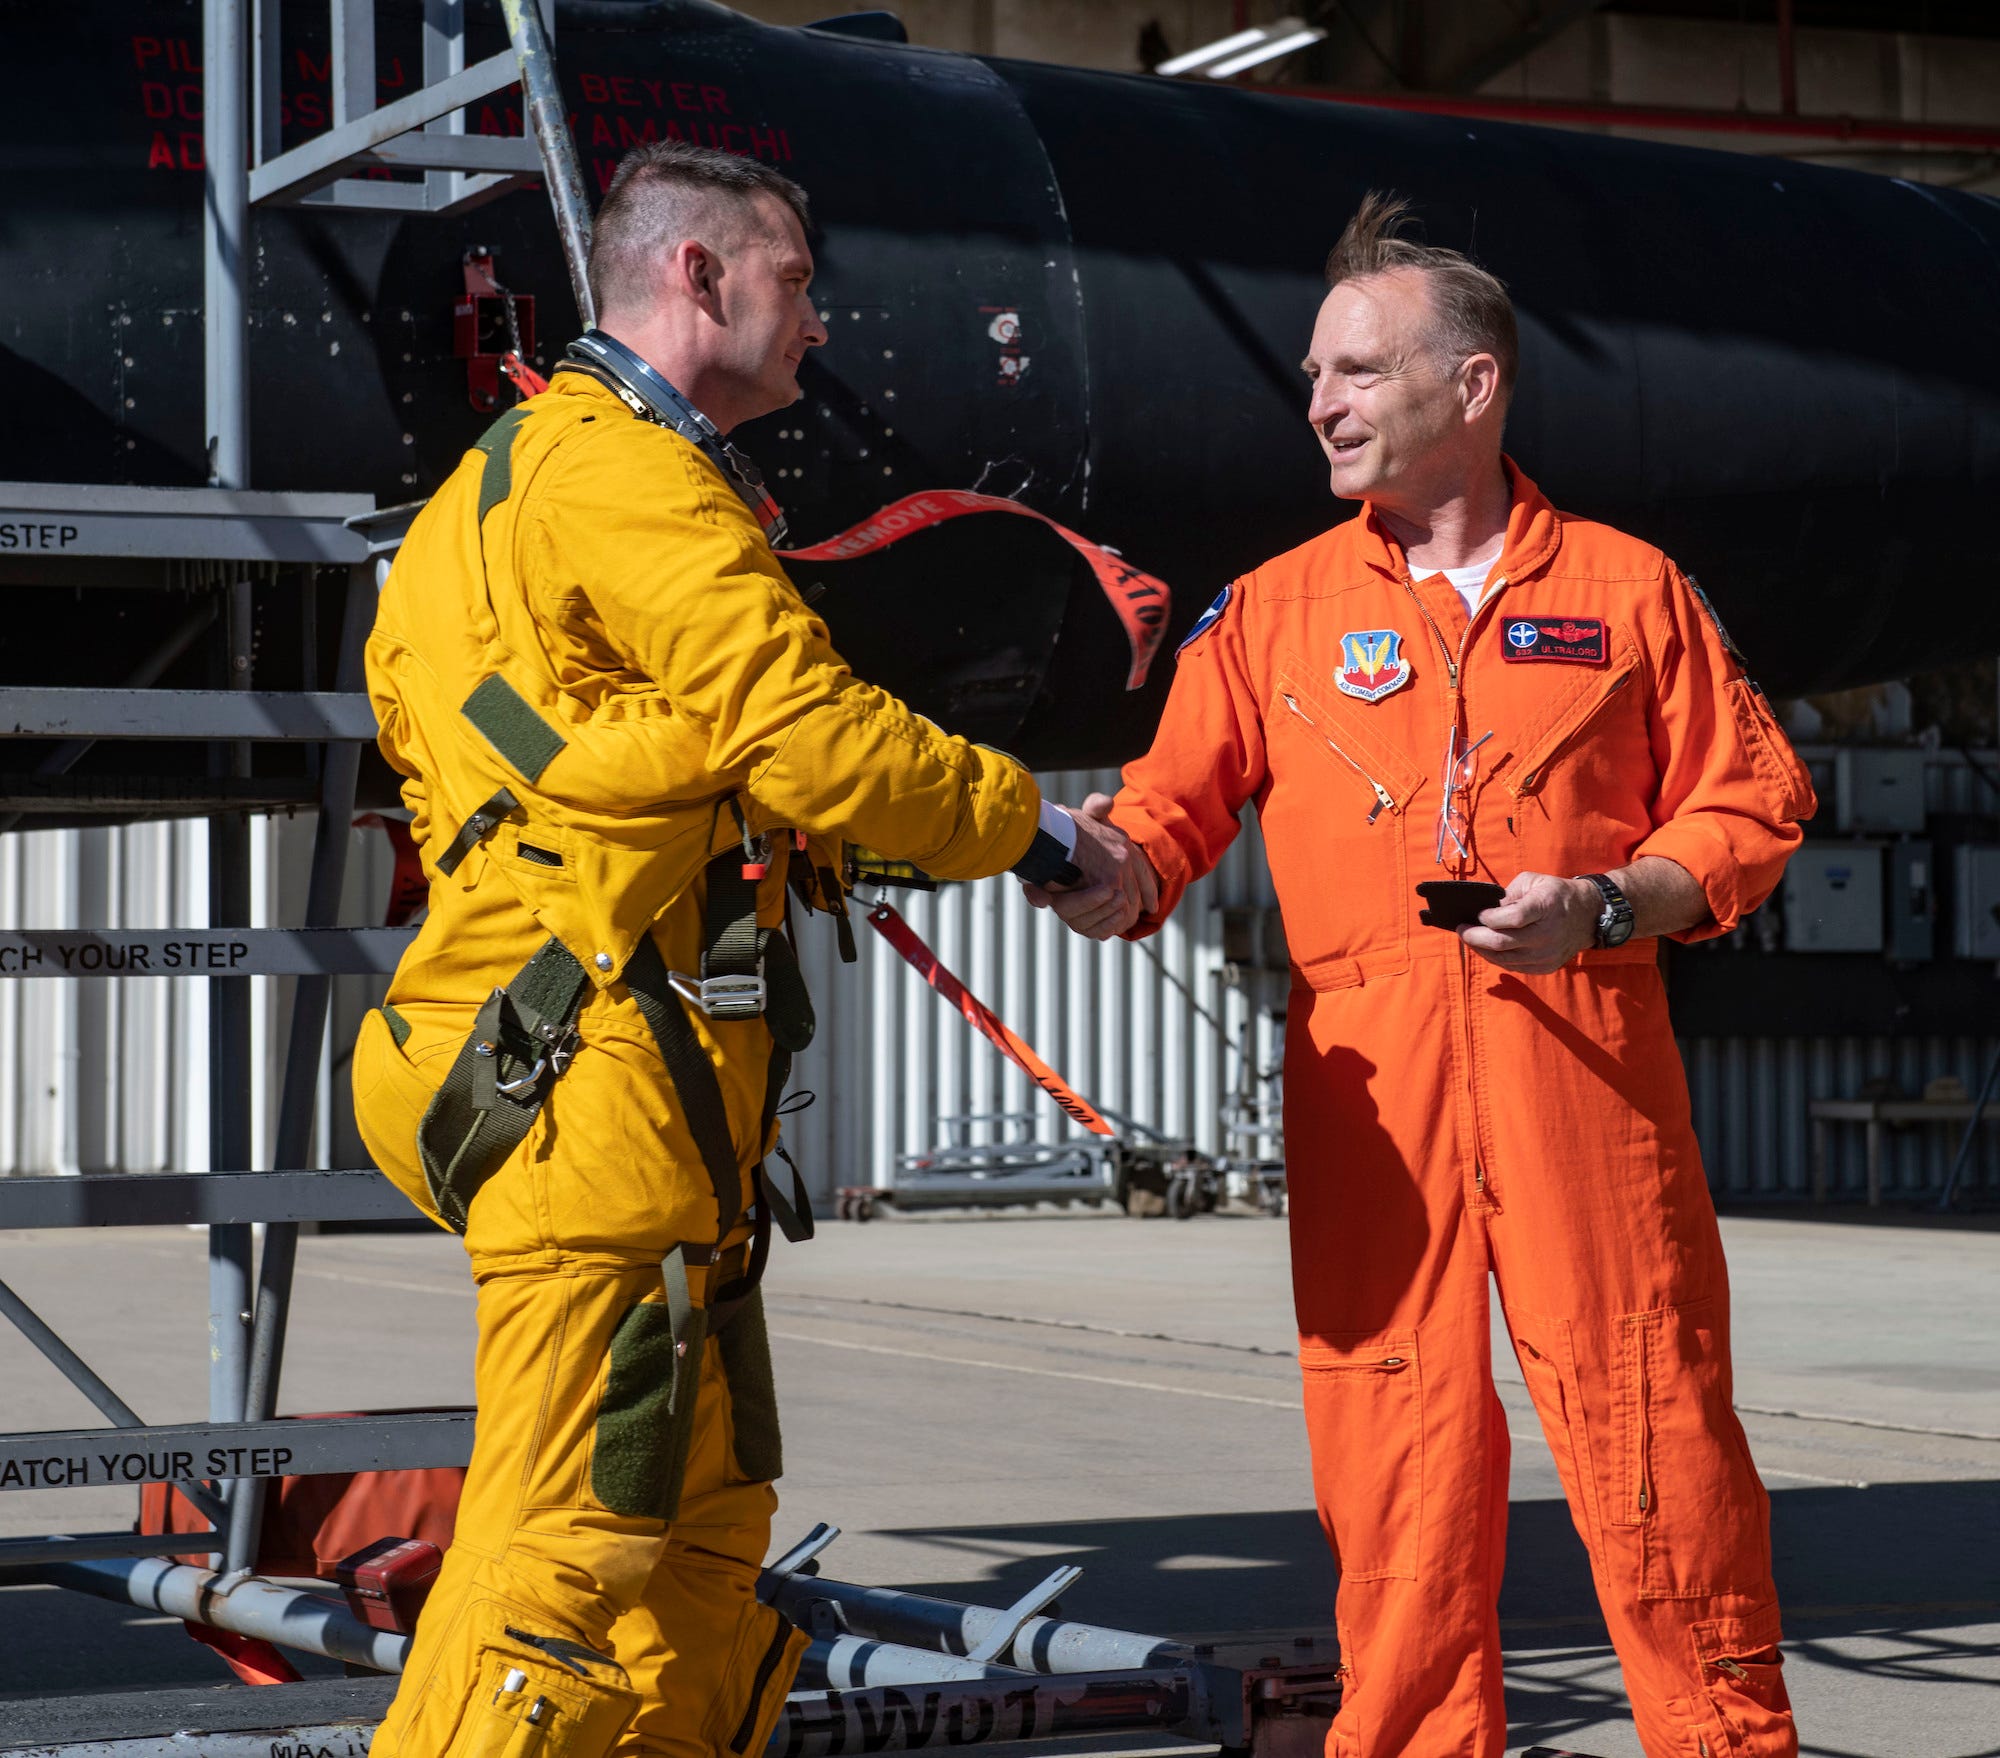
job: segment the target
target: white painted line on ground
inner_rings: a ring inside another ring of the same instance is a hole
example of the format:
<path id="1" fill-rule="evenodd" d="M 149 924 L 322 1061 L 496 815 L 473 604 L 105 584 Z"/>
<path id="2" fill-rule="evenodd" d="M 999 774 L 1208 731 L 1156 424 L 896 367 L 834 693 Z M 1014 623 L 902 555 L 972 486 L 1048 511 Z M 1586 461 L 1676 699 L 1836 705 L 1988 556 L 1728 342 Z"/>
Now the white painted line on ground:
<path id="1" fill-rule="evenodd" d="M 1740 1413 L 1866 1428 L 1890 1432 L 1916 1434 L 1941 1438 L 1956 1438 L 1982 1442 L 2000 1443 L 2000 1434 L 1979 1431 L 1959 1430 L 1884 1421 L 1862 1417 L 1737 1403 L 1734 1407 Z"/>
<path id="2" fill-rule="evenodd" d="M 1268 1398 L 1206 1389 L 985 1360 L 938 1355 L 932 1352 L 833 1339 L 822 1336 L 771 1330 L 771 1338 L 864 1353 L 1086 1383 L 1297 1411 L 1303 1408 L 1301 1401 Z"/>
<path id="3" fill-rule="evenodd" d="M 1762 1477 L 1781 1477 L 1835 1486 L 1863 1489 L 1871 1487 L 1870 1482 L 1803 1472 L 1759 1464 L 1756 1468 Z"/>
<path id="4" fill-rule="evenodd" d="M 791 1300 L 974 1319 L 989 1322 L 1059 1329 L 1131 1340 L 1151 1341 L 1289 1360 L 1296 1358 L 1296 1347 L 1276 1347 L 1181 1336 L 1164 1332 L 1131 1330 L 1098 1323 L 1032 1315 L 884 1300 L 877 1298 L 786 1290 L 782 1292 L 766 1289 L 770 1301 Z"/>
<path id="5" fill-rule="evenodd" d="M 771 1330 L 770 1337 L 849 1351 L 1063 1380 L 1274 1408 L 1297 1412 L 1304 1408 L 1300 1400 L 1283 1400 L 1190 1387 L 971 1358 L 944 1356 L 931 1352 L 827 1338 L 823 1336 Z M 1510 1439 L 1539 1442 L 1542 1437 L 1510 1432 Z"/>

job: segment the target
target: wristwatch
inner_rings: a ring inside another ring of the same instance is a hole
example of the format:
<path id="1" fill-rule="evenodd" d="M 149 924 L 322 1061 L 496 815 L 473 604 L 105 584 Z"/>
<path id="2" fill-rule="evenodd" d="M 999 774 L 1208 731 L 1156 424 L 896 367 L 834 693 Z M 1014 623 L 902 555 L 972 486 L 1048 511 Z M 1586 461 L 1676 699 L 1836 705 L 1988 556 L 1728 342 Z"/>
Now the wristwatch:
<path id="1" fill-rule="evenodd" d="M 1594 944 L 1601 949 L 1622 945 L 1632 937 L 1635 921 L 1633 908 L 1621 890 L 1604 874 L 1582 875 L 1601 892 L 1604 907 L 1596 922 Z"/>

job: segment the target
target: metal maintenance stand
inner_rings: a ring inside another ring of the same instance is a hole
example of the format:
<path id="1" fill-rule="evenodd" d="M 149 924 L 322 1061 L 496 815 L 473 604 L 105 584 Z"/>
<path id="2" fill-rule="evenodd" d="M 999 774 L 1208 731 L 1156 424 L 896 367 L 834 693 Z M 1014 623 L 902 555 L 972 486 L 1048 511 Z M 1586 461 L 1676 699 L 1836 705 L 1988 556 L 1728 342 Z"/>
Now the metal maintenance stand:
<path id="1" fill-rule="evenodd" d="M 0 1567 L 21 1571 L 58 1562 L 87 1576 L 70 1582 L 121 1597 L 138 1555 L 211 1551 L 229 1582 L 253 1566 L 267 1478 L 297 1473 L 465 1463 L 471 1447 L 470 1412 L 322 1421 L 274 1421 L 299 1223 L 407 1216 L 407 1205 L 375 1170 L 306 1170 L 333 976 L 392 970 L 409 931 L 336 927 L 362 743 L 375 737 L 374 715 L 359 686 L 379 567 L 364 529 L 373 515 L 366 498 L 0 484 L 0 518 L 49 525 L 60 535 L 50 571 L 87 594 L 96 564 L 154 566 L 163 586 L 190 562 L 217 564 L 215 601 L 176 629 L 136 675 L 156 677 L 208 626 L 231 690 L 13 688 L 0 692 L 0 734 L 62 742 L 33 775 L 0 794 L 0 814 L 207 815 L 210 827 L 210 921 L 204 928 L 0 932 L 0 981 L 63 981 L 114 973 L 130 978 L 206 977 L 210 992 L 210 1172 L 0 1180 L 0 1228 L 196 1223 L 209 1227 L 209 1421 L 152 1426 L 2 1281 L 0 1309 L 104 1415 L 114 1429 L 0 1435 L 0 1489 L 170 1482 L 216 1524 L 208 1534 L 151 1536 L 116 1531 L 0 1541 Z M 272 566 L 345 571 L 334 690 L 259 693 L 251 661 L 251 570 L 282 579 Z M 250 812 L 305 805 L 318 809 L 304 920 L 299 928 L 250 929 Z M 283 1072 L 274 1171 L 251 1173 L 249 976 L 298 978 Z M 210 774 L 177 784 L 72 776 L 71 769 L 99 741 L 208 741 Z M 269 740 L 318 746 L 317 783 L 253 779 L 249 747 Z M 253 1263 L 252 1227 L 266 1226 L 262 1260 Z"/>

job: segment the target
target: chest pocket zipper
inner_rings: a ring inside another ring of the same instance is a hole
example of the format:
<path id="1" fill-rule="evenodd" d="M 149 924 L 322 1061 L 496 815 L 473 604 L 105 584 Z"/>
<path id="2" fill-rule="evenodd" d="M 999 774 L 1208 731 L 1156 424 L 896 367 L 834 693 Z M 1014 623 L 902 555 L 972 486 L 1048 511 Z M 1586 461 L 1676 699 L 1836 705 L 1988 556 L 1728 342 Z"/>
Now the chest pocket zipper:
<path id="1" fill-rule="evenodd" d="M 1349 766 L 1374 793 L 1376 802 L 1367 815 L 1367 822 L 1373 825 L 1385 808 L 1395 813 L 1401 809 L 1389 790 L 1329 736 L 1324 733 L 1290 693 L 1282 693 L 1282 699 L 1290 710 L 1324 742 L 1328 749 Z"/>
<path id="2" fill-rule="evenodd" d="M 1636 661 L 1629 662 L 1608 680 L 1606 686 L 1590 703 L 1584 712 L 1532 755 L 1519 778 L 1510 784 L 1510 790 L 1518 801 L 1537 788 L 1556 761 L 1629 684 L 1636 669 Z"/>

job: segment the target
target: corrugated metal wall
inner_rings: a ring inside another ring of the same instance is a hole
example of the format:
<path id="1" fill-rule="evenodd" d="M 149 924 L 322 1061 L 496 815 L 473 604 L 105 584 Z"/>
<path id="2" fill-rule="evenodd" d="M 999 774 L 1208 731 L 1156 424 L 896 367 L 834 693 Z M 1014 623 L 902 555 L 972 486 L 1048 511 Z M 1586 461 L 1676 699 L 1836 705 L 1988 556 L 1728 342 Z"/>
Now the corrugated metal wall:
<path id="1" fill-rule="evenodd" d="M 1274 972 L 1233 987 L 1223 982 L 1222 906 L 1274 903 L 1254 822 L 1215 873 L 1194 887 L 1160 936 L 1146 946 L 1083 941 L 1028 905 L 1012 880 L 950 886 L 935 894 L 892 892 L 891 901 L 950 969 L 1092 1103 L 1213 1152 L 1219 1147 L 1218 1114 L 1242 1075 L 1232 1044 L 1249 1042 L 1256 1070 L 1279 1059 L 1284 976 Z M 801 924 L 801 953 L 820 1013 L 820 1038 L 797 1064 L 796 1081 L 817 1093 L 817 1103 L 787 1126 L 796 1156 L 814 1187 L 891 1182 L 897 1158 L 938 1144 L 943 1116 L 1032 1112 L 1042 1141 L 1076 1133 L 1064 1115 L 939 999 L 882 938 L 857 920 L 860 962 L 841 966 L 830 925 L 817 919 Z M 1116 771 L 1064 773 L 1041 778 L 1050 797 L 1075 803 L 1094 790 L 1116 788 Z M 1228 1037 L 1195 1015 L 1189 995 L 1222 1023 Z M 974 1143 L 999 1139 L 988 1125 L 969 1133 Z"/>
<path id="2" fill-rule="evenodd" d="M 1279 1060 L 1284 977 L 1251 974 L 1245 987 L 1224 982 L 1222 909 L 1274 903 L 1254 821 L 1215 874 L 1192 889 L 1166 931 L 1147 947 L 1083 943 L 1028 906 L 1011 880 L 892 897 L 945 963 L 1093 1102 L 1215 1152 L 1219 1114 L 1242 1074 L 1233 1047 L 1248 1030 L 1256 1069 Z M 206 1168 L 207 1005 L 199 979 L 0 982 L 0 1173 Z M 801 922 L 801 953 L 819 1012 L 820 1036 L 795 1073 L 818 1099 L 786 1126 L 794 1154 L 818 1196 L 841 1185 L 891 1183 L 898 1157 L 937 1145 L 941 1117 L 1030 1111 L 1040 1140 L 1058 1140 L 1073 1127 L 857 918 L 860 963 L 841 966 L 829 923 Z M 1956 1074 L 1974 1091 L 2000 1039 L 1696 1039 L 1682 1043 L 1709 1179 L 1724 1196 L 1797 1200 L 1812 1189 L 1811 1098 L 1857 1096 L 1866 1080 L 1890 1076 L 1908 1094 L 1939 1074 Z M 206 837 L 199 824 L 0 836 L 0 924 L 51 927 L 203 925 L 206 912 Z M 377 984 L 337 981 L 319 1144 L 320 1163 L 365 1164 L 346 1103 L 347 1046 Z M 311 838 L 310 819 L 263 821 L 256 841 L 256 925 L 296 921 Z M 1888 1131 L 1883 1189 L 1897 1198 L 1940 1188 L 1958 1143 L 1956 1125 Z M 255 978 L 259 1056 L 249 1071 L 263 1166 L 267 1165 L 289 982 Z M 378 921 L 391 863 L 381 834 L 355 831 L 344 919 Z M 1983 810 L 1979 775 L 1951 752 L 1933 764 L 1934 810 Z M 1851 1199 L 1866 1187 L 1861 1130 L 1831 1130 L 1830 1191 Z M 2000 1192 L 2000 1129 L 1983 1128 L 1971 1188 Z M 1072 802 L 1117 780 L 1111 771 L 1045 776 L 1050 796 Z M 1223 1021 L 1228 1037 L 1195 1013 L 1187 994 Z"/>

